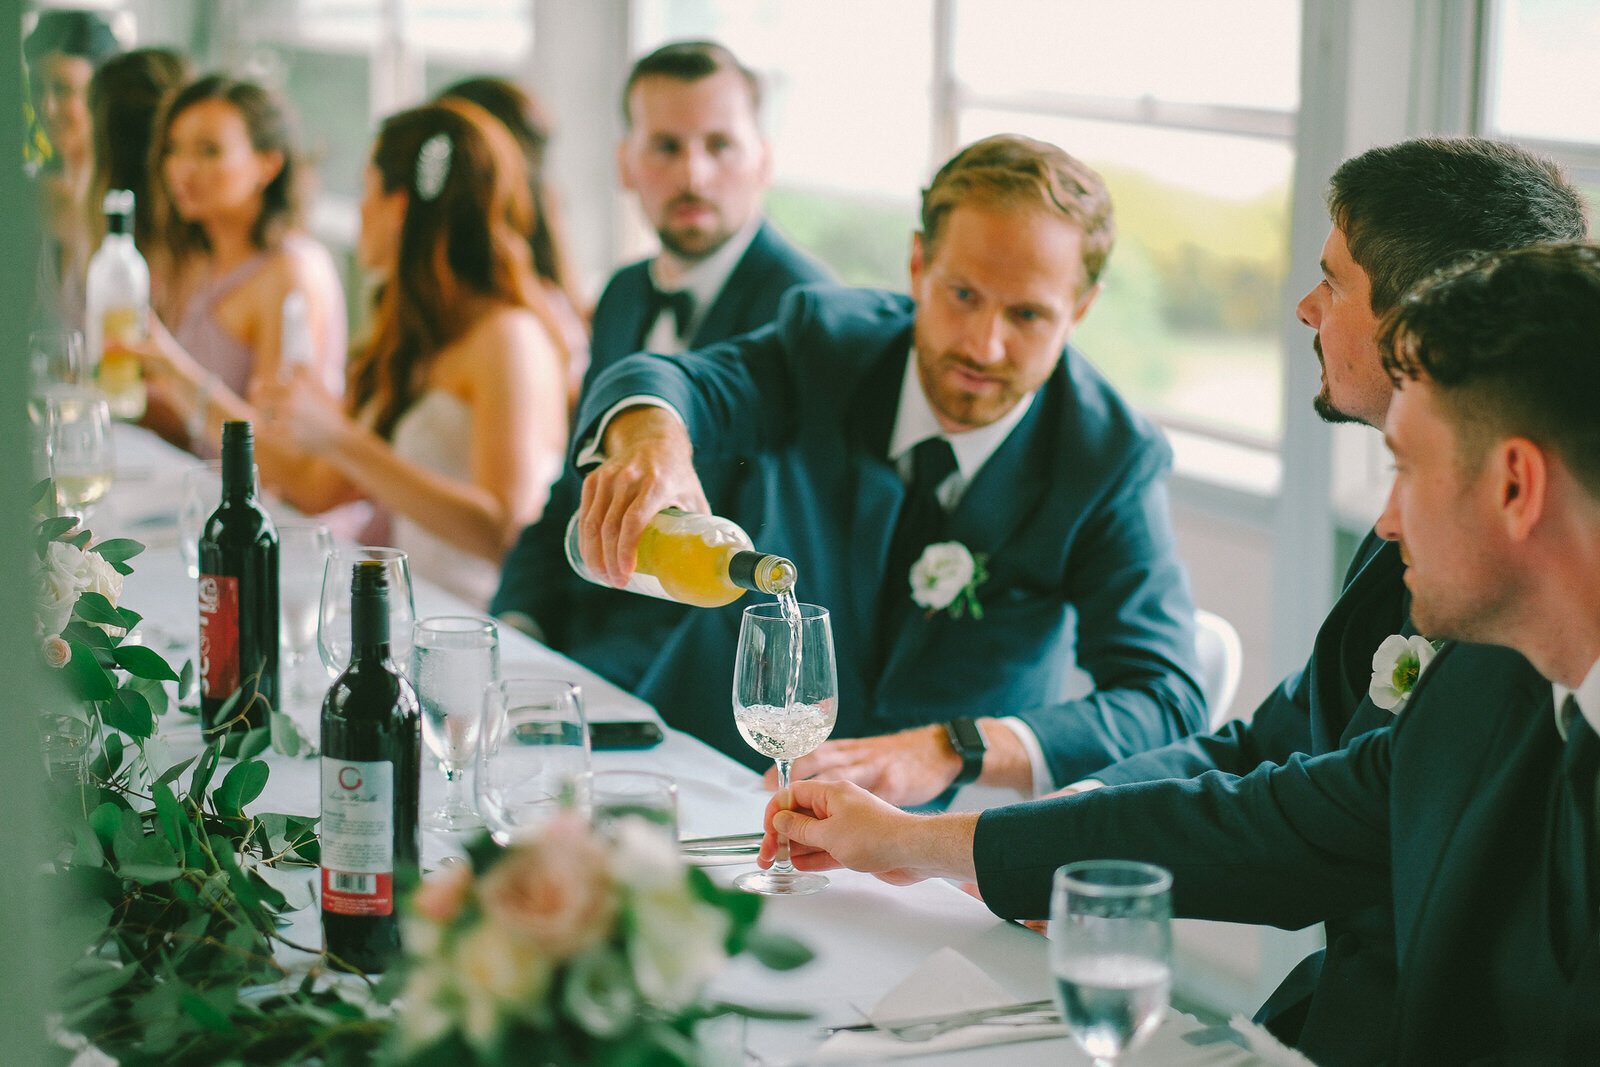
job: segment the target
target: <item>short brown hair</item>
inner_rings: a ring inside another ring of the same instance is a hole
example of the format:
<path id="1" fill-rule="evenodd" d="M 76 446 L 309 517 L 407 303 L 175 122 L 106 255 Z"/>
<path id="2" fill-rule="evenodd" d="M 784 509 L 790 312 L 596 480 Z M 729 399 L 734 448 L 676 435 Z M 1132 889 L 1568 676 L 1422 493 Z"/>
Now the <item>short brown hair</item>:
<path id="1" fill-rule="evenodd" d="M 931 255 L 947 216 L 957 205 L 968 203 L 1010 207 L 1031 207 L 1064 217 L 1084 231 L 1083 258 L 1087 287 L 1096 284 L 1114 243 L 1115 230 L 1112 201 L 1103 180 L 1093 169 L 1054 145 L 1015 134 L 1001 134 L 980 140 L 959 151 L 938 172 L 923 193 L 921 209 L 922 242 L 926 253 Z"/>
<path id="2" fill-rule="evenodd" d="M 761 80 L 754 72 L 742 64 L 730 50 L 716 42 L 704 40 L 672 41 L 636 61 L 624 85 L 621 102 L 623 118 L 628 128 L 632 127 L 630 104 L 632 90 L 639 81 L 647 77 L 660 76 L 687 83 L 695 82 L 725 70 L 733 70 L 741 77 L 749 92 L 752 117 L 759 123 L 762 94 Z"/>

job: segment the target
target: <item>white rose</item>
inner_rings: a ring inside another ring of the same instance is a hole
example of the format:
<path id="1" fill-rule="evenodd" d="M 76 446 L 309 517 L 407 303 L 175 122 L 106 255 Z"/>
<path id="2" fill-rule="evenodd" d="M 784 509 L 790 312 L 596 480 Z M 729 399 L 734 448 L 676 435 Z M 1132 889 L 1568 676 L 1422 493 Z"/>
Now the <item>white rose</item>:
<path id="1" fill-rule="evenodd" d="M 976 564 L 969 550 L 959 542 L 942 542 L 928 545 L 911 569 L 909 577 L 913 602 L 934 611 L 946 609 L 972 581 L 976 571 Z"/>
<path id="2" fill-rule="evenodd" d="M 435 961 L 425 964 L 413 963 L 408 971 L 402 999 L 406 1010 L 397 1013 L 403 1040 L 408 1048 L 419 1049 L 437 1041 L 453 1028 L 454 1020 L 445 1006 L 454 996 L 454 983 L 448 971 Z"/>
<path id="3" fill-rule="evenodd" d="M 1375 705 L 1396 714 L 1403 710 L 1420 676 L 1436 653 L 1435 647 L 1426 637 L 1395 634 L 1385 638 L 1373 656 L 1373 674 L 1369 687 L 1369 696 Z"/>
<path id="4" fill-rule="evenodd" d="M 701 901 L 680 885 L 677 890 L 642 893 L 633 898 L 634 934 L 627 942 L 627 951 L 636 984 L 647 1001 L 670 1013 L 684 1010 L 696 1000 L 705 984 L 721 970 L 726 961 L 725 942 L 729 920 L 724 912 Z"/>
<path id="5" fill-rule="evenodd" d="M 58 634 L 70 619 L 72 610 L 79 594 L 90 586 L 95 575 L 85 553 L 71 544 L 55 541 L 50 543 L 39 570 L 35 601 L 37 621 L 43 633 Z"/>
<path id="6" fill-rule="evenodd" d="M 642 891 L 681 887 L 684 881 L 684 865 L 678 853 L 675 839 L 658 824 L 637 816 L 627 816 L 617 821 L 611 831 L 617 841 L 611 860 L 612 875 L 618 883 Z"/>
<path id="7" fill-rule="evenodd" d="M 552 977 L 550 962 L 537 948 L 521 938 L 510 936 L 490 923 L 483 923 L 471 930 L 457 943 L 453 960 L 455 977 L 463 1013 L 461 1024 L 468 1041 L 482 1050 L 493 1049 L 506 1016 L 524 1014 L 547 995 Z"/>
<path id="8" fill-rule="evenodd" d="M 112 606 L 117 606 L 123 584 L 123 575 L 117 571 L 98 553 L 92 550 L 83 553 L 85 560 L 85 565 L 90 577 L 85 591 L 97 593 L 105 597 Z"/>

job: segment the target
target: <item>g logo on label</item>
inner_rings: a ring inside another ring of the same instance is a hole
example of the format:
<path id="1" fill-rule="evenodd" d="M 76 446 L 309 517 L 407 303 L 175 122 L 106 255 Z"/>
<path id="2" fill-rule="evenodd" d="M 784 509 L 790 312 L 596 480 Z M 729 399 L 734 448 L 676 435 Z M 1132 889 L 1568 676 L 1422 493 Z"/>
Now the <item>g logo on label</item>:
<path id="1" fill-rule="evenodd" d="M 338 780 L 340 787 L 348 791 L 353 791 L 362 787 L 363 781 L 359 771 L 353 767 L 346 766 L 340 769 L 338 776 Z"/>

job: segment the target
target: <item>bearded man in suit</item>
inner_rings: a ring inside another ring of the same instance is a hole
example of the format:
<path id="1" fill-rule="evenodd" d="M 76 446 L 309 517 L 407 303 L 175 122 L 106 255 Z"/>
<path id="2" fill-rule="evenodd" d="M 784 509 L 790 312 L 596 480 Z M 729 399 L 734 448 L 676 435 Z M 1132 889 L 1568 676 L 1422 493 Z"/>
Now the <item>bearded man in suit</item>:
<path id="1" fill-rule="evenodd" d="M 828 280 L 828 271 L 791 244 L 761 214 L 761 199 L 771 177 L 771 149 L 759 128 L 761 81 L 724 47 L 707 41 L 680 41 L 663 46 L 634 63 L 621 98 L 628 133 L 618 150 L 618 171 L 661 243 L 657 255 L 620 269 L 610 280 L 596 305 L 585 389 L 601 371 L 628 355 L 641 350 L 670 353 L 714 343 L 757 329 L 774 319 L 781 295 L 795 285 Z M 564 552 L 565 529 L 578 505 L 581 481 L 573 471 L 556 484 L 540 520 L 526 528 L 506 559 L 491 610 L 624 688 L 636 688 L 657 650 L 689 610 L 680 605 L 621 593 L 584 582 L 573 573 Z M 719 512 L 752 529 L 760 528 L 763 480 L 759 464 L 732 463 L 705 472 L 705 492 Z"/>
<path id="2" fill-rule="evenodd" d="M 1379 339 L 1384 367 L 1398 387 L 1386 414 L 1385 439 L 1395 457 L 1395 482 L 1377 531 L 1399 545 L 1416 628 L 1425 634 L 1481 644 L 1448 643 L 1427 666 L 1393 728 L 1367 732 L 1338 753 L 1261 766 L 1242 778 L 1217 773 L 1104 788 L 986 812 L 916 821 L 846 783 L 797 783 L 794 812 L 770 809 L 765 858 L 787 834 L 800 869 L 852 866 L 900 883 L 934 875 L 976 878 L 987 904 L 1002 916 L 1038 916 L 1046 909 L 1054 866 L 1089 856 L 1148 860 L 1172 868 L 1177 915 L 1295 927 L 1377 905 L 1392 908 L 1398 978 L 1383 1046 L 1360 1063 L 1591 1063 L 1600 1035 L 1600 838 L 1595 829 L 1600 710 L 1600 247 L 1566 243 L 1485 255 L 1427 280 L 1393 311 Z M 1170 829 L 1170 836 L 1144 831 L 1153 820 Z M 1359 1014 L 1346 1021 L 1351 1030 L 1372 1022 Z"/>
<path id="3" fill-rule="evenodd" d="M 705 510 L 696 468 L 754 456 L 772 464 L 766 518 L 756 544 L 796 561 L 800 596 L 831 609 L 841 695 L 835 736 L 814 759 L 846 758 L 851 773 L 899 803 L 927 803 L 967 780 L 1030 791 L 1070 781 L 1113 759 L 1184 736 L 1203 722 L 1188 582 L 1175 555 L 1165 483 L 1171 453 L 1155 426 L 1130 407 L 1067 339 L 1091 306 L 1114 235 L 1110 200 L 1100 176 L 1055 146 L 1006 134 L 970 145 L 944 165 L 926 190 L 910 263 L 912 297 L 874 290 L 803 288 L 789 294 L 773 326 L 731 343 L 673 357 L 633 356 L 597 379 L 575 423 L 580 462 L 599 461 L 585 481 L 579 525 L 588 566 L 621 585 L 631 572 L 640 530 L 663 507 Z M 737 733 L 727 707 L 740 613 L 736 606 L 696 612 L 676 630 L 638 691 L 669 721 L 753 765 L 762 762 Z M 1074 700 L 1062 697 L 1074 661 L 1095 680 L 1094 692 Z M 970 566 L 954 583 L 940 581 L 931 560 L 944 555 Z"/>

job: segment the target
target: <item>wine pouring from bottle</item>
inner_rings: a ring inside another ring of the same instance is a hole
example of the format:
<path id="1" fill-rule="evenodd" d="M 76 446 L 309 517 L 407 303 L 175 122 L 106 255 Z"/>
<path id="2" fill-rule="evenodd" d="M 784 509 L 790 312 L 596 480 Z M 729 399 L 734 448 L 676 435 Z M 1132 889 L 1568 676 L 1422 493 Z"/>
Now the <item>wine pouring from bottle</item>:
<path id="1" fill-rule="evenodd" d="M 797 579 L 796 565 L 785 557 L 758 552 L 743 529 L 728 519 L 669 507 L 655 515 L 640 536 L 634 571 L 624 590 L 700 607 L 717 607 L 731 603 L 750 590 L 779 595 L 793 589 Z M 612 587 L 586 565 L 580 553 L 578 519 L 575 513 L 567 528 L 565 542 L 568 561 L 578 575 L 593 583 Z"/>

